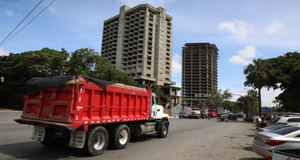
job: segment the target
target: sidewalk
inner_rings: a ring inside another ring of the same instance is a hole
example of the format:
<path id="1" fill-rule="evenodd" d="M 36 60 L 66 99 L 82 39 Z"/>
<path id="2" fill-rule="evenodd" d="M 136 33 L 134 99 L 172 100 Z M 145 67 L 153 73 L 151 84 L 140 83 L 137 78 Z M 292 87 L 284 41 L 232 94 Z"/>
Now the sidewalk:
<path id="1" fill-rule="evenodd" d="M 22 112 L 22 110 L 17 110 L 4 108 L 0 108 L 0 112 Z"/>

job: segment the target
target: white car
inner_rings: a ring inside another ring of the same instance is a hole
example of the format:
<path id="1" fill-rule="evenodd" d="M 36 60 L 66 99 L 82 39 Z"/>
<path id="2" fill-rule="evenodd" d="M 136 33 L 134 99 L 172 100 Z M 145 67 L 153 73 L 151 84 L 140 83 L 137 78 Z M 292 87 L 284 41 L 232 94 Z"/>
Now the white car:
<path id="1" fill-rule="evenodd" d="M 289 126 L 287 127 L 282 128 L 275 130 L 265 131 L 256 133 L 254 140 L 252 144 L 252 148 L 254 152 L 265 157 L 268 151 L 271 150 L 276 150 L 290 148 L 300 148 L 300 127 L 294 126 Z"/>
<path id="2" fill-rule="evenodd" d="M 278 123 L 287 123 L 285 124 L 294 123 L 300 123 L 300 116 L 296 116 L 292 115 L 293 116 L 276 116 L 271 120 L 269 120 L 271 121 L 267 124 L 270 125 Z"/>

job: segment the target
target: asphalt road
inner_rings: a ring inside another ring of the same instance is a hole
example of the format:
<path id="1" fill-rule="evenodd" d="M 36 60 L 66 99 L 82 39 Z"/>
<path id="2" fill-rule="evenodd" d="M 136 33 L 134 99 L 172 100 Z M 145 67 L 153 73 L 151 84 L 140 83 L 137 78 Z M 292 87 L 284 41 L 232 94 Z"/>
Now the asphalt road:
<path id="1" fill-rule="evenodd" d="M 21 114 L 18 112 L 0 112 L 0 160 L 17 159 L 36 160 L 47 159 L 51 160 L 74 159 L 92 159 L 111 160 L 215 160 L 219 159 L 228 160 L 258 160 L 262 158 L 251 151 L 251 144 L 254 134 L 254 128 L 253 124 L 241 122 L 218 122 L 214 119 L 209 120 L 205 119 L 195 120 L 170 119 L 170 129 L 168 137 L 164 139 L 156 138 L 152 136 L 147 136 L 136 139 L 128 144 L 127 148 L 120 150 L 107 150 L 103 155 L 92 157 L 86 157 L 80 153 L 78 149 L 60 148 L 54 148 L 50 149 L 45 147 L 38 142 L 31 140 L 32 127 L 25 125 L 20 125 L 14 122 L 13 119 L 18 118 Z"/>

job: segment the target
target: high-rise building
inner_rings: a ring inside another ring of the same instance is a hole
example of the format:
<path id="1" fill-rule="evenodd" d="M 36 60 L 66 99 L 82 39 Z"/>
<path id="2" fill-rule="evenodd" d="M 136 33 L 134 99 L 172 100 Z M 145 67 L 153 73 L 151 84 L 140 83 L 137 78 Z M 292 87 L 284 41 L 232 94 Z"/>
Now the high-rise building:
<path id="1" fill-rule="evenodd" d="M 206 100 L 213 90 L 217 90 L 217 71 L 218 49 L 215 44 L 205 43 L 186 43 L 182 50 L 182 59 L 183 57 L 182 65 L 183 66 L 182 73 L 182 102 L 184 106 L 193 106 L 197 105 L 201 101 Z"/>
<path id="2" fill-rule="evenodd" d="M 119 14 L 106 20 L 104 23 L 101 55 L 108 58 L 115 67 L 133 77 L 141 84 L 153 83 L 161 86 L 175 84 L 175 83 L 171 81 L 172 67 L 172 22 L 171 24 L 172 17 L 166 14 L 166 10 L 160 7 L 156 8 L 148 4 L 142 4 L 132 8 L 125 6 L 121 6 Z"/>

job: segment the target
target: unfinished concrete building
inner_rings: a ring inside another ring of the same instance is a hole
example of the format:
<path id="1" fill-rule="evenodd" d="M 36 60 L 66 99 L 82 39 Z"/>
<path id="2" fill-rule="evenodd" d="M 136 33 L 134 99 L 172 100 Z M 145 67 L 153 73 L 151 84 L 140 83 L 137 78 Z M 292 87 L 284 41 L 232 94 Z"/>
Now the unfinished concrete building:
<path id="1" fill-rule="evenodd" d="M 217 71 L 218 49 L 215 44 L 205 43 L 186 43 L 182 50 L 182 59 L 183 57 L 182 65 L 183 69 L 182 70 L 182 102 L 184 106 L 196 106 L 199 102 L 207 99 L 210 94 L 213 90 L 217 90 Z"/>
<path id="2" fill-rule="evenodd" d="M 133 77 L 141 84 L 156 84 L 161 86 L 175 84 L 175 83 L 171 81 L 172 67 L 172 22 L 171 24 L 172 17 L 166 14 L 166 10 L 160 7 L 156 8 L 148 4 L 142 4 L 132 8 L 125 6 L 121 6 L 119 15 L 107 19 L 104 23 L 101 55 L 108 58 L 117 69 L 122 71 Z"/>

